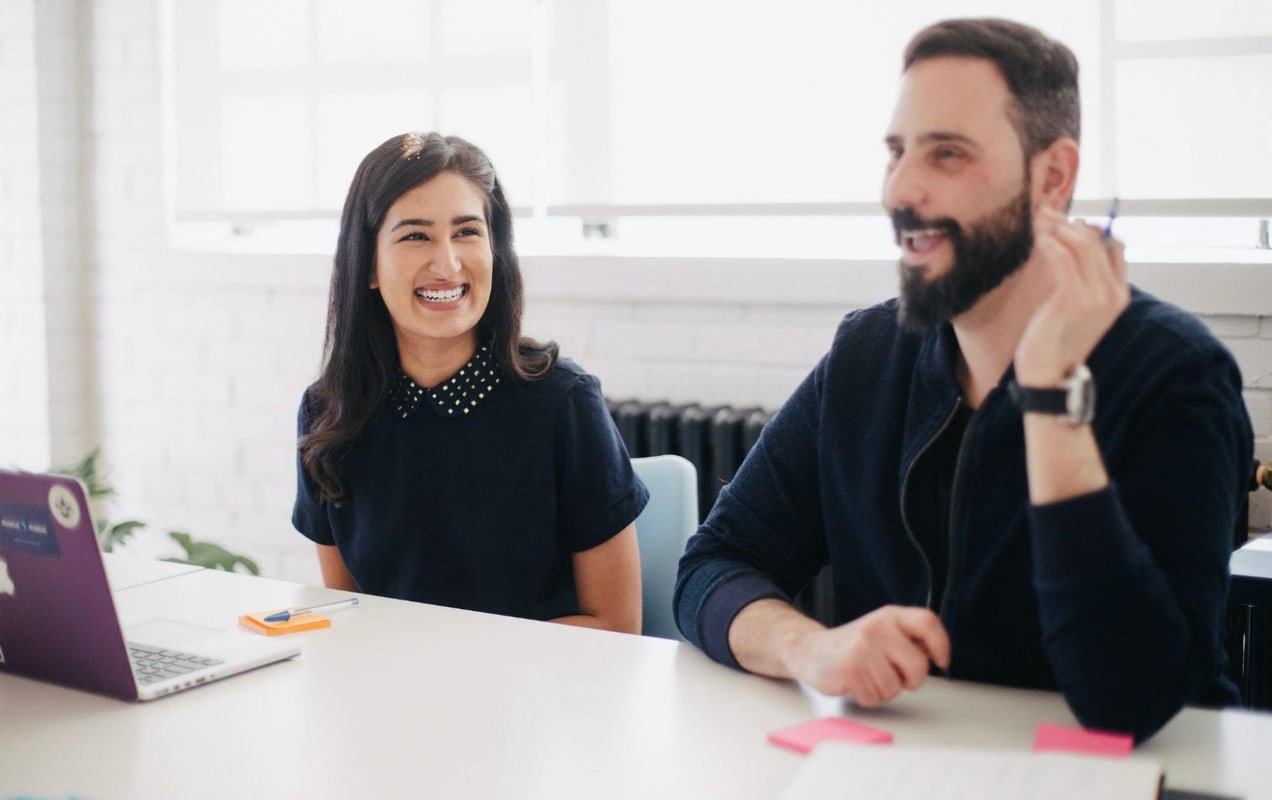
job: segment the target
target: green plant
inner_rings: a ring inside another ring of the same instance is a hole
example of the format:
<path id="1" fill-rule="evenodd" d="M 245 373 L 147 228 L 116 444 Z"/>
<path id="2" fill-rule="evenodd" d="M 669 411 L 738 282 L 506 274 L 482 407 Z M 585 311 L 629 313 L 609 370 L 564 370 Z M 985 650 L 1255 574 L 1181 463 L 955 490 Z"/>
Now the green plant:
<path id="1" fill-rule="evenodd" d="M 112 552 L 114 548 L 127 542 L 137 531 L 148 526 L 137 519 L 111 523 L 99 508 L 105 499 L 115 496 L 115 489 L 106 483 L 99 469 L 100 448 L 94 448 L 81 461 L 69 466 L 52 468 L 50 472 L 77 478 L 85 485 L 90 501 L 94 506 L 98 542 L 103 552 Z M 229 551 L 214 543 L 196 540 L 187 532 L 169 531 L 168 535 L 185 553 L 185 558 L 171 557 L 162 560 L 234 572 L 239 565 L 252 575 L 259 575 L 259 566 L 249 558 Z"/>
<path id="2" fill-rule="evenodd" d="M 186 555 L 185 559 L 169 558 L 163 560 L 197 565 L 233 572 L 238 565 L 242 565 L 251 575 L 259 575 L 259 567 L 254 561 L 244 556 L 233 553 L 214 543 L 194 540 L 187 532 L 170 531 L 168 536 L 184 549 Z"/>

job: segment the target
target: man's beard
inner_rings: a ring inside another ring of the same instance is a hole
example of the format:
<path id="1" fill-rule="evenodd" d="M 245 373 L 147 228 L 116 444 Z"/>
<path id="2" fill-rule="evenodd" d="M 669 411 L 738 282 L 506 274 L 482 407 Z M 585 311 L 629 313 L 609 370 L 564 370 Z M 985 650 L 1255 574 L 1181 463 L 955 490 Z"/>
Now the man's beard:
<path id="1" fill-rule="evenodd" d="M 925 280 L 922 269 L 898 262 L 901 284 L 898 321 L 908 332 L 923 333 L 970 309 L 983 296 L 1020 268 L 1030 256 L 1033 245 L 1032 216 L 1029 187 L 1026 183 L 1021 193 L 979 222 L 969 226 L 966 231 L 952 219 L 923 220 L 908 208 L 898 209 L 891 215 L 898 245 L 903 231 L 935 229 L 945 233 L 954 250 L 954 262 L 945 274 L 933 280 Z"/>

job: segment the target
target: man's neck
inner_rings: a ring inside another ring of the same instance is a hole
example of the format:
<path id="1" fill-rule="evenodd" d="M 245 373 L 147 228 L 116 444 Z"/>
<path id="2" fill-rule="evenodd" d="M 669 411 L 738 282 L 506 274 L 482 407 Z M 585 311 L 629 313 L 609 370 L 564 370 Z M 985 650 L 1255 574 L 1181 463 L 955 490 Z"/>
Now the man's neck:
<path id="1" fill-rule="evenodd" d="M 970 309 L 951 321 L 960 351 L 956 369 L 956 375 L 965 401 L 973 408 L 978 408 L 993 388 L 997 386 L 1013 360 L 1015 349 L 1026 327 L 1044 298 L 1046 287 L 1040 286 L 1039 273 L 1027 263 L 981 299 Z"/>

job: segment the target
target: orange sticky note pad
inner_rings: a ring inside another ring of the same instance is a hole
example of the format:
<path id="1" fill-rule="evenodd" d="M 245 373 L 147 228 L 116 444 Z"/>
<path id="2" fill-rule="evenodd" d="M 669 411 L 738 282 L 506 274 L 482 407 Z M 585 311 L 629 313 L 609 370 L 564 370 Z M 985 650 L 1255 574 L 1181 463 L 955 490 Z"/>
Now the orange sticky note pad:
<path id="1" fill-rule="evenodd" d="M 768 737 L 768 742 L 805 753 L 810 751 L 823 740 L 843 741 L 870 744 L 888 744 L 893 742 L 893 735 L 889 732 L 867 726 L 839 717 L 828 717 L 809 721 L 771 732 Z"/>
<path id="2" fill-rule="evenodd" d="M 1051 750 L 1116 757 L 1126 757 L 1132 750 L 1134 743 L 1132 735 L 1060 726 L 1044 722 L 1039 724 L 1033 747 L 1034 751 L 1047 751 Z"/>
<path id="3" fill-rule="evenodd" d="M 276 612 L 272 610 L 243 615 L 239 617 L 240 624 L 249 629 L 265 635 L 278 635 L 331 627 L 331 622 L 328 617 L 317 614 L 304 614 L 282 622 L 265 622 L 264 617 Z"/>

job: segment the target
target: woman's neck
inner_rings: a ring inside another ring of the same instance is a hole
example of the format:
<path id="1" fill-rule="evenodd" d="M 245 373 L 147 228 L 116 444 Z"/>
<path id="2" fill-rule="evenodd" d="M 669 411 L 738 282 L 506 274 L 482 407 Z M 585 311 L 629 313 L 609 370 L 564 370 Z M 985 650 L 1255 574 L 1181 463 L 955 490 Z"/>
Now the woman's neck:
<path id="1" fill-rule="evenodd" d="M 399 340 L 398 344 L 402 371 L 419 386 L 432 388 L 453 375 L 474 357 L 477 349 L 476 331 L 470 331 L 467 335 L 453 339 L 406 342 Z"/>

